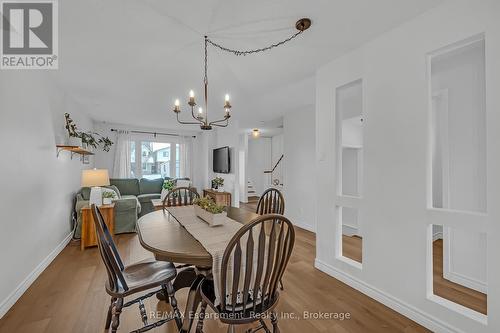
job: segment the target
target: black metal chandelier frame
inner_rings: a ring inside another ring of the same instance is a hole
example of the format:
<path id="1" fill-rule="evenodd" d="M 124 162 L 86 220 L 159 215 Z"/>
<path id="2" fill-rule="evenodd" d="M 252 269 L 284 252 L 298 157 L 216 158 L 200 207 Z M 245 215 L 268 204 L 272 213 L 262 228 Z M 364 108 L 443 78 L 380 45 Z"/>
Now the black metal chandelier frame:
<path id="1" fill-rule="evenodd" d="M 200 107 L 197 115 L 195 112 L 196 104 L 193 91 L 190 92 L 188 104 L 191 109 L 191 116 L 195 121 L 182 121 L 179 116 L 181 112 L 179 100 L 176 100 L 173 111 L 176 114 L 177 120 L 180 124 L 193 125 L 199 125 L 202 130 L 211 130 L 213 126 L 220 127 L 227 127 L 231 116 L 231 106 L 228 95 L 225 96 L 225 102 L 223 107 L 225 111 L 224 117 L 221 119 L 209 122 L 208 117 L 208 44 L 209 44 L 225 52 L 231 53 L 237 56 L 246 55 L 267 51 L 284 44 L 292 40 L 301 34 L 311 26 L 311 20 L 308 18 L 302 18 L 296 22 L 295 27 L 298 31 L 286 39 L 262 48 L 242 51 L 228 48 L 214 42 L 207 37 L 209 36 L 204 36 L 204 103 L 205 111 Z"/>

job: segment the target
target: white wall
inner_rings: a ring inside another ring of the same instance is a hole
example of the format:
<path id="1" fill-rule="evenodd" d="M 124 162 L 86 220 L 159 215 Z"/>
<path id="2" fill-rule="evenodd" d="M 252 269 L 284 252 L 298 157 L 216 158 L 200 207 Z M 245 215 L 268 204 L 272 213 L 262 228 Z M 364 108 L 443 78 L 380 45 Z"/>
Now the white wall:
<path id="1" fill-rule="evenodd" d="M 496 1 L 478 1 L 459 0 L 450 1 L 383 35 L 360 48 L 326 65 L 317 72 L 316 93 L 316 151 L 318 183 L 317 188 L 317 267 L 437 332 L 500 332 L 500 266 L 497 259 L 500 252 L 500 207 L 497 203 L 500 199 L 500 153 L 498 146 L 500 139 L 500 41 L 500 3 Z M 484 32 L 486 36 L 486 86 L 488 175 L 487 173 L 488 214 L 465 214 L 458 212 L 437 212 L 427 209 L 429 202 L 429 91 L 426 60 L 429 52 Z M 338 228 L 335 222 L 335 205 L 347 206 L 353 203 L 346 200 L 339 200 L 336 195 L 335 126 L 335 88 L 361 78 L 363 79 L 364 105 L 364 148 L 363 202 L 359 206 L 363 232 L 363 267 L 355 267 L 335 256 L 337 245 L 334 241 Z M 487 248 L 488 318 L 430 295 L 432 268 L 430 254 L 431 224 L 441 224 L 472 232 L 487 231 Z"/>
<path id="2" fill-rule="evenodd" d="M 229 146 L 230 150 L 230 173 L 226 174 L 222 174 L 216 173 L 215 176 L 221 176 L 224 180 L 224 190 L 232 193 L 232 205 L 235 207 L 239 207 L 240 199 L 240 182 L 239 175 L 240 171 L 239 164 L 239 153 L 240 149 L 239 126 L 238 121 L 233 120 L 228 127 L 222 128 L 217 128 L 215 132 L 215 145 L 212 145 L 209 151 L 210 162 L 209 166 L 212 171 L 212 149 L 220 147 Z"/>
<path id="3" fill-rule="evenodd" d="M 248 170 L 248 149 L 249 137 L 246 133 L 242 133 L 239 137 L 239 178 L 240 198 L 240 202 L 248 203 L 248 178 L 247 174 Z"/>
<path id="4" fill-rule="evenodd" d="M 83 113 L 80 107 L 69 98 L 64 97 L 60 87 L 55 87 L 46 71 L 3 71 L 0 75 L 0 138 L 3 148 L 0 169 L 0 182 L 2 186 L 0 197 L 0 217 L 2 231 L 0 233 L 0 261 L 2 268 L 0 280 L 0 318 L 8 310 L 43 270 L 64 247 L 71 237 L 71 208 L 74 194 L 80 187 L 81 171 L 84 167 L 77 156 L 72 161 L 68 152 L 61 152 L 59 158 L 56 157 L 56 143 L 65 143 L 64 112 L 69 112 L 79 128 L 86 130 L 91 129 L 93 123 Z"/>
<path id="5" fill-rule="evenodd" d="M 317 179 L 315 172 L 315 116 L 314 109 L 312 108 L 286 114 L 284 118 L 284 157 L 285 155 L 284 180 L 285 214 L 296 226 L 315 232 L 316 230 L 316 196 L 317 189 L 316 185 Z"/>
<path id="6" fill-rule="evenodd" d="M 248 140 L 248 168 L 247 172 L 248 178 L 253 184 L 257 196 L 261 196 L 264 191 L 269 187 L 269 175 L 263 173 L 272 169 L 271 161 L 272 153 L 271 138 L 265 137 L 256 138 L 250 137 Z"/>

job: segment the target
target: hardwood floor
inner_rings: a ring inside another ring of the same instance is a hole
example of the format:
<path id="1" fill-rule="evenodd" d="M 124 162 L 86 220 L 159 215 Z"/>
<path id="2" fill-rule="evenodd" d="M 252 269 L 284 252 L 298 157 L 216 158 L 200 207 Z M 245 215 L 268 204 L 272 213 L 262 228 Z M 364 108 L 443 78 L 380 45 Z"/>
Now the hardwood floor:
<path id="1" fill-rule="evenodd" d="M 297 237 L 294 252 L 284 277 L 285 290 L 282 294 L 277 310 L 281 313 L 280 326 L 282 332 L 342 332 L 362 333 L 379 332 L 430 332 L 414 322 L 333 278 L 315 269 L 313 265 L 315 254 L 315 234 L 297 228 Z M 107 277 L 96 247 L 80 251 L 78 242 L 72 242 L 58 256 L 11 309 L 0 321 L 0 331 L 5 333 L 20 332 L 52 333 L 57 332 L 103 332 L 109 298 L 104 290 L 104 284 Z M 126 264 L 152 256 L 139 245 L 136 234 L 128 234 L 116 236 L 117 245 Z M 128 332 L 141 326 L 139 312 L 136 305 L 123 310 L 119 332 Z M 319 312 L 328 313 L 349 314 L 350 319 L 304 319 L 305 310 L 309 313 Z M 146 303 L 147 311 L 170 311 L 170 306 L 151 297 Z M 214 319 L 206 319 L 205 333 L 226 332 L 226 327 Z M 150 332 L 176 332 L 173 324 L 167 324 Z M 187 288 L 176 293 L 182 310 L 185 304 Z M 237 332 L 243 332 L 246 327 L 238 327 Z"/>
<path id="2" fill-rule="evenodd" d="M 343 256 L 351 259 L 360 263 L 362 263 L 362 238 L 358 236 L 354 235 L 355 236 L 350 236 L 342 235 L 342 254 Z"/>
<path id="3" fill-rule="evenodd" d="M 433 242 L 433 286 L 434 294 L 477 311 L 483 314 L 487 314 L 487 295 L 474 290 L 452 282 L 443 278 L 443 242 L 441 238 Z"/>

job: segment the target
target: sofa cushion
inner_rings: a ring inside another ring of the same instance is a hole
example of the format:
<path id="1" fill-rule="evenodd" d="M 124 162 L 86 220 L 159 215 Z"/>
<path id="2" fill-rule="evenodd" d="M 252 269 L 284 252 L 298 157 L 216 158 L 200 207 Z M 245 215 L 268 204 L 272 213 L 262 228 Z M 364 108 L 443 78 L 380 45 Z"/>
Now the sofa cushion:
<path id="1" fill-rule="evenodd" d="M 191 187 L 191 181 L 187 179 L 176 179 L 176 187 Z"/>
<path id="2" fill-rule="evenodd" d="M 83 187 L 82 189 L 81 187 L 80 193 L 82 197 L 82 199 L 88 201 L 90 198 L 90 188 L 88 187 Z"/>
<path id="3" fill-rule="evenodd" d="M 156 193 L 152 194 L 142 194 L 137 197 L 142 206 L 143 203 L 150 203 L 152 199 L 159 199 L 160 197 L 160 193 Z"/>
<path id="4" fill-rule="evenodd" d="M 138 180 L 134 178 L 124 179 L 113 178 L 109 180 L 111 185 L 115 185 L 118 189 L 121 195 L 134 195 L 136 196 L 140 194 L 139 186 L 139 182 Z"/>
<path id="5" fill-rule="evenodd" d="M 149 179 L 144 178 L 140 179 L 139 184 L 140 194 L 158 194 L 161 192 L 164 181 L 164 179 L 162 178 L 154 179 L 150 180 L 150 179 Z"/>

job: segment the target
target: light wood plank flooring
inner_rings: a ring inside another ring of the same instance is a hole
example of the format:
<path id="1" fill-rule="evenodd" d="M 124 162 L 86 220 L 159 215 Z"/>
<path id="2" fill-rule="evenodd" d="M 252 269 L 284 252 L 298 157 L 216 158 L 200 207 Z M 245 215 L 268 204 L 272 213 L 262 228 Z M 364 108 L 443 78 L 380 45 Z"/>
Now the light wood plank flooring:
<path id="1" fill-rule="evenodd" d="M 414 322 L 333 278 L 317 270 L 313 266 L 315 255 L 315 238 L 314 234 L 297 228 L 297 238 L 293 255 L 284 278 L 285 287 L 277 311 L 284 313 L 293 313 L 297 319 L 280 319 L 281 332 L 350 332 L 354 333 L 387 332 L 430 332 Z M 106 274 L 96 248 L 80 251 L 78 242 L 71 242 L 40 276 L 20 299 L 0 321 L 0 332 L 38 332 L 42 333 L 65 332 L 103 332 L 106 312 L 109 302 L 109 298 L 104 290 Z M 116 236 L 117 245 L 126 263 L 134 262 L 152 256 L 138 244 L 137 235 L 129 234 Z M 119 332 L 128 332 L 141 326 L 138 308 L 133 306 L 124 310 Z M 341 320 L 325 319 L 303 320 L 304 311 L 336 313 L 350 313 L 350 319 Z M 170 311 L 170 306 L 151 297 L 146 303 L 147 311 Z M 208 319 L 205 326 L 205 333 L 226 332 L 226 328 L 214 319 Z M 187 289 L 179 291 L 177 296 L 182 310 L 185 303 Z M 151 332 L 175 332 L 173 325 L 165 325 Z M 240 327 L 237 332 L 243 332 L 246 327 Z"/>
<path id="2" fill-rule="evenodd" d="M 360 263 L 362 263 L 362 238 L 358 236 L 354 235 L 355 236 L 350 236 L 342 235 L 342 254 L 343 256 L 351 259 Z"/>
<path id="3" fill-rule="evenodd" d="M 467 307 L 483 314 L 487 314 L 487 295 L 474 290 L 452 282 L 443 278 L 443 242 L 441 238 L 433 242 L 433 286 L 434 294 Z"/>

